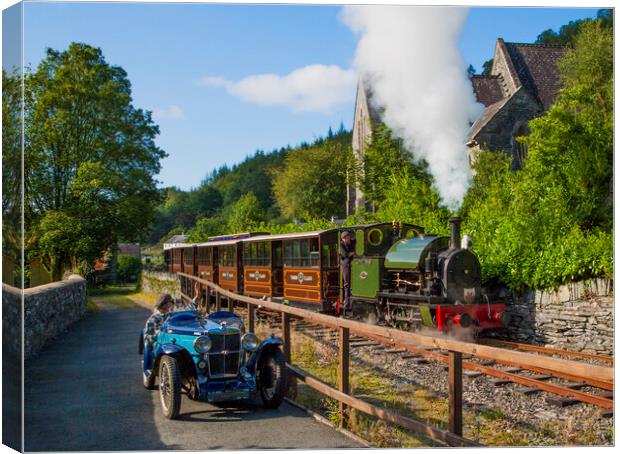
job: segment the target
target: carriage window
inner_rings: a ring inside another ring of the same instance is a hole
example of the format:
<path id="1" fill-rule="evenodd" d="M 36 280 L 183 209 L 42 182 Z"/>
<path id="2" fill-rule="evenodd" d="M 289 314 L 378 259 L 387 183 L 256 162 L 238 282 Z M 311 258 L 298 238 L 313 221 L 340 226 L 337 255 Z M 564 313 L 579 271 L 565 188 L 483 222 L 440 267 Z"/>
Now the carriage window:
<path id="1" fill-rule="evenodd" d="M 260 265 L 263 266 L 270 266 L 271 264 L 271 243 L 265 242 L 266 243 L 262 243 L 262 252 Z"/>
<path id="2" fill-rule="evenodd" d="M 283 244 L 279 243 L 274 246 L 274 251 L 273 256 L 274 266 L 278 267 L 282 266 L 283 260 L 282 245 Z"/>
<path id="3" fill-rule="evenodd" d="M 309 266 L 309 243 L 307 239 L 303 239 L 305 240 L 301 240 L 301 250 L 300 255 L 301 261 L 300 265 L 303 266 Z"/>
<path id="4" fill-rule="evenodd" d="M 262 266 L 263 257 L 264 249 L 264 244 L 262 243 L 255 243 L 256 245 L 255 265 L 260 266 Z"/>
<path id="5" fill-rule="evenodd" d="M 185 248 L 184 253 L 184 261 L 186 265 L 192 265 L 193 263 L 193 248 Z"/>
<path id="6" fill-rule="evenodd" d="M 232 267 L 230 266 L 235 266 L 236 256 L 236 246 L 224 246 L 220 248 L 219 260 L 218 263 L 223 266 Z"/>
<path id="7" fill-rule="evenodd" d="M 284 266 L 292 266 L 291 259 L 292 261 L 292 241 L 285 241 L 284 244 L 284 255 L 283 260 Z"/>
<path id="8" fill-rule="evenodd" d="M 323 243 L 321 250 L 321 258 L 322 266 L 327 268 L 329 267 L 333 268 L 338 267 L 338 260 L 337 243 Z"/>
<path id="9" fill-rule="evenodd" d="M 209 265 L 209 257 L 207 248 L 198 248 L 197 251 L 197 259 L 198 265 L 202 266 Z"/>
<path id="10" fill-rule="evenodd" d="M 308 240 L 309 242 L 310 249 L 309 260 L 309 266 L 314 267 L 318 267 L 319 265 L 319 258 L 320 256 L 318 242 L 318 238 L 313 238 Z"/>

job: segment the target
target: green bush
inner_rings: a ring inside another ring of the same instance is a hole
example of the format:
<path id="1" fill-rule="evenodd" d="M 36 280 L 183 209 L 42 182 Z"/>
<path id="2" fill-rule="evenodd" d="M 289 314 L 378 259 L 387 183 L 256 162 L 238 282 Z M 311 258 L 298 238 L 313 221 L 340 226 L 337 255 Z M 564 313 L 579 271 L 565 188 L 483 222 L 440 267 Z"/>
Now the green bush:
<path id="1" fill-rule="evenodd" d="M 129 282 L 136 282 L 141 272 L 142 264 L 140 259 L 136 257 L 129 255 L 120 254 L 117 258 L 117 274 L 118 280 L 124 283 Z"/>

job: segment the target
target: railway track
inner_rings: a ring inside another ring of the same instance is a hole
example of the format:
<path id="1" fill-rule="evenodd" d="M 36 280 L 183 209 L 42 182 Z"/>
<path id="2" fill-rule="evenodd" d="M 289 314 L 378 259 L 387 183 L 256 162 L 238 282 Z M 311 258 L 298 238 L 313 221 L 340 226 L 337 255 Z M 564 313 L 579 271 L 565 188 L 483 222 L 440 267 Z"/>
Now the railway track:
<path id="1" fill-rule="evenodd" d="M 611 356 L 564 350 L 534 345 L 495 339 L 483 338 L 478 341 L 483 344 L 496 347 L 523 351 L 539 353 L 551 356 L 558 356 L 572 359 L 593 361 L 603 363 L 604 365 L 613 366 L 614 361 L 612 356 Z"/>
<path id="2" fill-rule="evenodd" d="M 465 377 L 474 378 L 483 375 L 493 378 L 491 382 L 494 386 L 502 386 L 512 383 L 521 385 L 516 391 L 526 395 L 542 392 L 551 394 L 556 397 L 546 399 L 549 404 L 562 407 L 582 403 L 587 403 L 602 408 L 601 416 L 608 417 L 613 416 L 613 382 L 589 378 L 578 377 L 568 373 L 561 373 L 548 370 L 542 367 L 526 366 L 515 362 L 492 360 L 479 355 L 464 355 L 462 365 Z M 372 353 L 387 355 L 397 355 L 415 365 L 433 361 L 448 366 L 448 352 L 437 349 L 431 349 L 417 345 L 397 342 L 385 337 L 365 334 L 361 337 L 351 330 L 350 349 L 366 348 Z M 574 360 L 597 361 L 613 366 L 613 357 L 555 349 L 511 342 L 484 339 L 482 343 L 501 348 L 519 350 L 554 356 L 562 356 Z M 334 330 L 308 322 L 294 319 L 291 325 L 293 330 L 322 342 L 335 346 L 339 335 Z M 278 316 L 275 312 L 261 310 L 257 312 L 259 318 L 275 328 Z"/>

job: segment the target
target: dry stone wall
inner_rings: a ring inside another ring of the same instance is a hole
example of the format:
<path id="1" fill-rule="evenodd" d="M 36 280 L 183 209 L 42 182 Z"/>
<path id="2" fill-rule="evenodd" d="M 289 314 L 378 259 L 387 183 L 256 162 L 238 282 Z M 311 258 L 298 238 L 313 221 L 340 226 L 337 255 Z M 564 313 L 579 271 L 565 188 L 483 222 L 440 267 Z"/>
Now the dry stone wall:
<path id="1" fill-rule="evenodd" d="M 513 297 L 506 310 L 512 315 L 509 329 L 503 334 L 513 340 L 569 350 L 601 354 L 613 354 L 614 336 L 614 314 L 613 293 L 612 281 L 599 279 L 568 284 L 555 291 L 527 291 L 522 295 Z"/>
<path id="2" fill-rule="evenodd" d="M 24 338 L 23 353 L 26 358 L 33 356 L 41 350 L 60 334 L 68 329 L 70 325 L 80 319 L 86 313 L 87 295 L 86 280 L 77 275 L 69 275 L 66 280 L 60 281 L 23 290 L 24 302 L 23 320 Z M 3 284 L 3 340 L 10 352 L 21 356 L 21 328 L 22 324 L 21 295 L 21 290 Z"/>
<path id="3" fill-rule="evenodd" d="M 22 340 L 21 321 L 22 319 L 21 290 L 3 283 L 2 286 L 2 335 L 3 350 L 4 354 L 9 353 L 21 359 L 22 354 L 21 346 Z"/>

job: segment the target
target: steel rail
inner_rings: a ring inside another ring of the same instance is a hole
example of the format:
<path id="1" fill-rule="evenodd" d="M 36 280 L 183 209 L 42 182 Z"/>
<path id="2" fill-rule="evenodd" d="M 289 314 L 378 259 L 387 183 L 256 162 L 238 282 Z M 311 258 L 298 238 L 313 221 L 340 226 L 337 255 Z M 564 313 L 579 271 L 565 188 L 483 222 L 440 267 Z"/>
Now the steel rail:
<path id="1" fill-rule="evenodd" d="M 480 339 L 480 342 L 486 345 L 501 347 L 513 347 L 518 350 L 538 352 L 553 355 L 558 355 L 568 357 L 597 360 L 605 362 L 609 364 L 613 364 L 614 360 L 612 356 L 573 351 L 547 347 L 521 343 L 510 341 L 495 339 Z"/>

